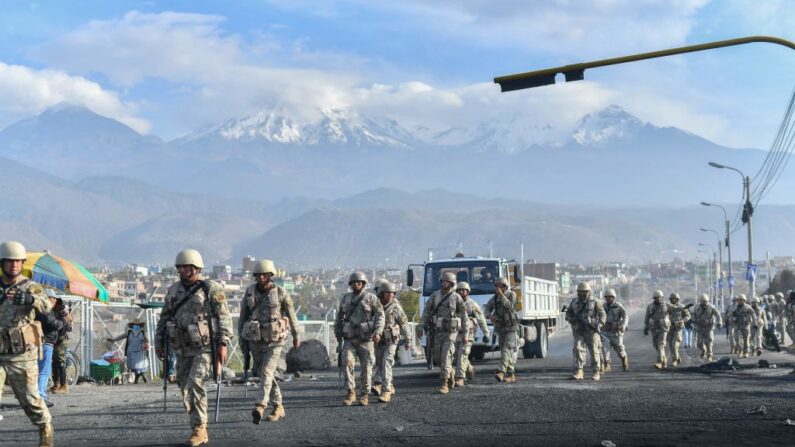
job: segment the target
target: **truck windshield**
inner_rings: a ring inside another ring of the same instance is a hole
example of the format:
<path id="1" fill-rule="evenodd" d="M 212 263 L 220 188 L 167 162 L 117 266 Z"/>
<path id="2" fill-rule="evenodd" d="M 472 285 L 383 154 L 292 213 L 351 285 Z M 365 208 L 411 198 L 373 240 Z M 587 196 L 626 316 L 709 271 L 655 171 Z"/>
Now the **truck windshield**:
<path id="1" fill-rule="evenodd" d="M 423 295 L 427 296 L 440 289 L 440 277 L 442 273 L 451 272 L 456 275 L 457 282 L 465 281 L 470 284 L 471 294 L 494 294 L 494 282 L 499 275 L 499 263 L 496 261 L 486 261 L 474 260 L 472 261 L 463 261 L 444 263 L 443 262 L 426 264 L 423 285 Z"/>

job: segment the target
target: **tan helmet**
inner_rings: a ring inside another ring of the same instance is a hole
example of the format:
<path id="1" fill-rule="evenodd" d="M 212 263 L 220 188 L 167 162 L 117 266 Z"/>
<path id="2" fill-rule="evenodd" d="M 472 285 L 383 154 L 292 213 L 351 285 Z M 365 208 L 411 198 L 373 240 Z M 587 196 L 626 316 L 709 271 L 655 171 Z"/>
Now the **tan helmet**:
<path id="1" fill-rule="evenodd" d="M 606 289 L 604 292 L 603 296 L 606 297 L 611 297 L 615 298 L 616 297 L 616 293 L 614 289 Z"/>
<path id="2" fill-rule="evenodd" d="M 7 241 L 0 244 L 0 260 L 6 259 L 11 260 L 23 260 L 23 261 L 27 259 L 27 255 L 25 247 L 19 242 L 15 241 Z"/>
<path id="3" fill-rule="evenodd" d="M 741 293 L 734 298 L 738 300 L 747 302 L 747 298 L 746 295 Z"/>
<path id="4" fill-rule="evenodd" d="M 461 281 L 463 282 L 459 282 L 456 286 L 456 290 L 466 290 L 471 292 L 471 289 L 469 283 L 465 281 Z"/>
<path id="5" fill-rule="evenodd" d="M 664 294 L 662 290 L 655 290 L 653 294 L 653 298 L 664 298 Z"/>
<path id="6" fill-rule="evenodd" d="M 193 249 L 187 249 L 180 252 L 176 257 L 175 266 L 187 265 L 191 265 L 195 267 L 200 269 L 204 269 L 204 264 L 201 255 L 197 250 Z"/>
<path id="7" fill-rule="evenodd" d="M 377 295 L 381 290 L 381 286 L 389 282 L 386 279 L 382 278 L 377 278 L 373 283 L 373 289 L 376 293 Z"/>
<path id="8" fill-rule="evenodd" d="M 274 277 L 277 273 L 273 260 L 263 259 L 256 262 L 253 268 L 253 274 L 262 274 L 269 273 Z"/>
<path id="9" fill-rule="evenodd" d="M 445 281 L 453 284 L 454 286 L 456 283 L 456 276 L 454 273 L 450 272 L 445 272 L 441 274 L 440 282 L 444 282 Z"/>
<path id="10" fill-rule="evenodd" d="M 678 293 L 674 292 L 670 294 L 669 299 L 671 300 L 675 300 L 679 301 L 680 300 L 680 296 Z"/>
<path id="11" fill-rule="evenodd" d="M 502 285 L 506 287 L 510 287 L 510 285 L 507 278 L 503 277 L 499 277 L 495 282 L 495 285 Z"/>
<path id="12" fill-rule="evenodd" d="M 750 299 L 751 304 L 759 304 L 760 302 L 760 298 L 756 296 L 755 296 Z"/>
<path id="13" fill-rule="evenodd" d="M 390 293 L 397 293 L 397 289 L 396 285 L 386 280 L 381 280 L 381 283 L 379 287 L 378 292 L 380 294 L 385 292 Z"/>
<path id="14" fill-rule="evenodd" d="M 709 297 L 706 293 L 702 293 L 699 298 L 699 302 L 704 303 L 708 303 L 709 301 Z"/>
<path id="15" fill-rule="evenodd" d="M 781 292 L 777 292 L 775 295 L 776 298 L 780 300 L 784 299 L 784 294 Z"/>
<path id="16" fill-rule="evenodd" d="M 349 285 L 354 282 L 358 281 L 362 282 L 367 283 L 367 278 L 365 273 L 361 271 L 354 271 L 349 277 L 349 281 L 348 283 Z"/>
<path id="17" fill-rule="evenodd" d="M 584 291 L 591 291 L 591 288 L 589 283 L 585 282 L 580 282 L 577 287 L 577 292 Z"/>

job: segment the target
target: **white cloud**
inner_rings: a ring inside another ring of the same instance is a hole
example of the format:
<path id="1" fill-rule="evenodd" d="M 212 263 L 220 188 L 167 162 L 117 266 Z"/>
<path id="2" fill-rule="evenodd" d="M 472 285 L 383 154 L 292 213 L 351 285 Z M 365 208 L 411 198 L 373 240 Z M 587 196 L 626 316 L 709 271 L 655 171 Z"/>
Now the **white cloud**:
<path id="1" fill-rule="evenodd" d="M 104 89 L 97 83 L 78 76 L 72 76 L 57 70 L 37 70 L 18 65 L 10 65 L 0 62 L 0 123 L 7 125 L 19 119 L 40 113 L 47 108 L 62 102 L 66 102 L 84 106 L 99 114 L 121 121 L 141 133 L 148 132 L 150 125 L 148 121 L 134 115 L 134 108 L 120 100 L 116 93 Z"/>

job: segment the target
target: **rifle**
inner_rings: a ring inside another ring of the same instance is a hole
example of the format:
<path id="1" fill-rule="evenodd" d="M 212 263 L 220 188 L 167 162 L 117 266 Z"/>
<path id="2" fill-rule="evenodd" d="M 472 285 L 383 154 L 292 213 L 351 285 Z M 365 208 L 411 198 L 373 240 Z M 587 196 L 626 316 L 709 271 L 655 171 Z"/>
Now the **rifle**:
<path id="1" fill-rule="evenodd" d="M 167 405 L 167 393 L 168 377 L 169 357 L 170 357 L 168 341 L 168 332 L 164 327 L 163 334 L 163 398 L 164 412 L 166 411 Z"/>
<path id="2" fill-rule="evenodd" d="M 240 345 L 243 356 L 243 360 L 244 376 L 243 375 L 244 383 L 245 397 L 248 398 L 248 386 L 249 380 L 248 373 L 251 366 L 251 359 L 250 352 L 248 348 L 248 344 L 241 341 Z"/>
<path id="3" fill-rule="evenodd" d="M 337 347 L 338 353 L 338 383 L 339 389 L 343 389 L 343 378 L 342 367 L 343 369 L 342 361 L 342 357 L 344 345 L 344 339 L 340 342 L 338 342 L 338 349 Z"/>
<path id="4" fill-rule="evenodd" d="M 435 328 L 431 325 L 426 332 L 426 347 L 425 351 L 426 359 L 426 365 L 429 370 L 433 369 L 434 365 L 433 358 L 434 350 Z"/>

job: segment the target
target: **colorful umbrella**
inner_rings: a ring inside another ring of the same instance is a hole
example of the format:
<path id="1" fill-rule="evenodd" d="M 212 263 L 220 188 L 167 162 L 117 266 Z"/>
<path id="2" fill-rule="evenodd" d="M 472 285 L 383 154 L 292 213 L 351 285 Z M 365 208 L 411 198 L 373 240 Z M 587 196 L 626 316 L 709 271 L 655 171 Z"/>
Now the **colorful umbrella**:
<path id="1" fill-rule="evenodd" d="M 43 285 L 68 292 L 77 295 L 104 302 L 108 302 L 109 295 L 107 290 L 94 276 L 79 264 L 51 254 L 42 252 L 28 252 L 27 259 L 24 264 L 22 274 Z"/>

